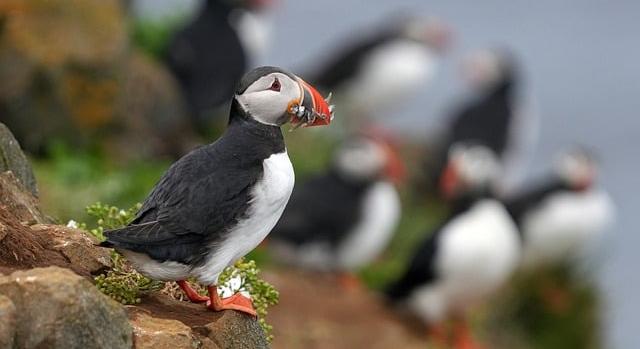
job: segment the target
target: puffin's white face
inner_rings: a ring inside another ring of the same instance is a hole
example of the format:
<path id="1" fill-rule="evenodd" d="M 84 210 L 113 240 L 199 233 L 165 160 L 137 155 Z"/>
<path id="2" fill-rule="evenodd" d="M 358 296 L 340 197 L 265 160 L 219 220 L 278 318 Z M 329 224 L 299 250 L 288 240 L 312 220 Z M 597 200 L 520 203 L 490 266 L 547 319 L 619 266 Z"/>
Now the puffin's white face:
<path id="1" fill-rule="evenodd" d="M 465 59 L 462 66 L 463 74 L 464 77 L 468 82 L 470 86 L 476 89 L 484 89 L 494 84 L 503 78 L 503 71 L 501 60 L 498 54 L 490 50 L 482 50 L 472 54 Z"/>
<path id="2" fill-rule="evenodd" d="M 501 165 L 495 153 L 487 147 L 482 145 L 462 145 L 456 144 L 451 149 L 449 155 L 449 163 L 442 176 L 440 186 L 445 195 L 449 196 L 453 196 L 459 191 L 482 189 L 492 185 L 499 175 L 501 170 Z"/>
<path id="3" fill-rule="evenodd" d="M 275 126 L 280 126 L 290 121 L 295 128 L 302 126 L 328 125 L 333 117 L 333 107 L 329 106 L 326 100 L 321 96 L 317 90 L 299 78 L 291 74 L 272 67 L 260 67 L 247 74 L 243 79 L 249 82 L 244 84 L 244 88 L 236 93 L 235 98 L 246 114 L 255 120 L 263 124 Z"/>
<path id="4" fill-rule="evenodd" d="M 236 97 L 242 106 L 244 110 L 256 120 L 264 124 L 279 126 L 289 121 L 288 111 L 291 102 L 300 99 L 302 93 L 300 85 L 290 77 L 284 73 L 276 72 L 264 76 L 260 78 L 253 83 L 240 95 Z"/>
<path id="5" fill-rule="evenodd" d="M 358 139 L 347 142 L 338 150 L 334 159 L 334 163 L 336 167 L 342 174 L 352 178 L 363 179 L 375 178 L 380 174 L 385 166 L 386 160 L 386 155 L 384 149 L 373 141 L 365 139 Z"/>
<path id="6" fill-rule="evenodd" d="M 589 187 L 594 182 L 597 172 L 597 165 L 593 158 L 586 152 L 579 150 L 574 150 L 572 151 L 568 151 L 560 155 L 555 162 L 556 173 L 573 188 L 579 190 L 583 190 Z"/>

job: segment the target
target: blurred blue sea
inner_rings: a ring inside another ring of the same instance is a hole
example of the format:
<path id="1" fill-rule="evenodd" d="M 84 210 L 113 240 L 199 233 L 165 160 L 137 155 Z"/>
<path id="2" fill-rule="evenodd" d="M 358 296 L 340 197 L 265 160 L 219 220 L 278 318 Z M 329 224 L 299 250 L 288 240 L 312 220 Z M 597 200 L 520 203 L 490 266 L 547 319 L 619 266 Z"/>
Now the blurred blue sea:
<path id="1" fill-rule="evenodd" d="M 640 237 L 633 218 L 640 204 L 639 179 L 640 162 L 636 154 L 640 147 L 640 59 L 640 20 L 640 1 L 522 1 L 489 0 L 481 2 L 401 0 L 397 1 L 367 0 L 280 1 L 279 7 L 273 14 L 273 33 L 271 45 L 265 57 L 254 63 L 284 66 L 296 71 L 313 66 L 315 59 L 325 57 L 327 49 L 340 42 L 355 29 L 367 28 L 386 16 L 402 9 L 442 17 L 456 30 L 455 48 L 449 53 L 436 80 L 405 108 L 389 116 L 386 121 L 391 126 L 419 139 L 438 126 L 439 119 L 459 94 L 460 86 L 456 63 L 463 54 L 474 48 L 498 45 L 512 47 L 522 60 L 527 81 L 527 93 L 533 97 L 533 108 L 540 118 L 540 137 L 527 175 L 534 176 L 545 171 L 554 153 L 570 143 L 586 144 L 596 150 L 603 164 L 602 183 L 612 195 L 618 207 L 617 222 L 605 241 L 602 255 L 598 257 L 600 282 L 607 301 L 606 334 L 610 348 L 640 348 L 640 337 L 637 333 L 637 315 L 640 311 L 640 277 L 638 273 Z M 160 16 L 169 13 L 177 7 L 187 7 L 197 1 L 165 0 L 145 0 L 136 2 L 136 9 L 141 15 Z"/>

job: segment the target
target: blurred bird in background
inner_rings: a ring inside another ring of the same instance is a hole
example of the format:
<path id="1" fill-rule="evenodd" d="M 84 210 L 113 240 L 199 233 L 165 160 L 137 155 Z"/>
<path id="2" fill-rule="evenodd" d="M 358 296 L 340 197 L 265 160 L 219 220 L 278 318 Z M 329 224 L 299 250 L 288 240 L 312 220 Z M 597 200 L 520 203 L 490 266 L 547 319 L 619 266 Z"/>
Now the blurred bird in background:
<path id="1" fill-rule="evenodd" d="M 502 203 L 493 196 L 492 189 L 500 175 L 500 161 L 491 148 L 480 144 L 468 143 L 457 143 L 451 147 L 445 172 L 439 185 L 443 195 L 453 201 L 453 210 L 449 216 L 418 248 L 410 262 L 407 270 L 398 280 L 387 288 L 386 293 L 390 300 L 416 315 L 429 326 L 429 334 L 435 343 L 456 348 L 478 348 L 466 324 L 466 313 L 472 305 L 485 299 L 503 285 L 518 265 L 520 253 L 520 241 L 515 223 Z M 453 339 L 449 335 L 448 330 L 444 325 L 448 319 L 455 319 Z"/>
<path id="2" fill-rule="evenodd" d="M 404 167 L 393 142 L 380 131 L 369 130 L 356 135 L 344 141 L 334 154 L 332 163 L 327 171 L 312 178 L 295 190 L 282 218 L 274 229 L 269 244 L 277 258 L 286 263 L 313 270 L 341 272 L 343 285 L 348 288 L 358 285 L 352 273 L 367 265 L 380 255 L 390 241 L 397 226 L 401 212 L 400 200 L 395 186 L 403 180 Z"/>
<path id="3" fill-rule="evenodd" d="M 504 171 L 502 175 L 507 177 L 513 174 L 526 158 L 527 154 L 525 150 L 529 149 L 534 145 L 537 132 L 537 123 L 532 114 L 524 114 L 517 97 L 522 84 L 520 68 L 514 53 L 506 49 L 484 49 L 472 53 L 463 61 L 462 70 L 463 76 L 472 93 L 470 97 L 455 109 L 446 122 L 447 124 L 441 141 L 432 157 L 427 160 L 427 170 L 433 186 L 437 183 L 447 160 L 447 153 L 452 145 L 461 142 L 480 142 L 493 151 L 501 162 Z M 508 179 L 503 177 L 501 186 L 507 186 L 504 182 Z"/>
<path id="4" fill-rule="evenodd" d="M 347 41 L 330 57 L 313 72 L 310 79 L 322 91 L 335 93 L 338 103 L 345 108 L 340 110 L 347 127 L 356 126 L 361 119 L 383 115 L 402 105 L 421 90 L 429 85 L 437 69 L 438 60 L 450 44 L 452 34 L 450 29 L 443 21 L 431 17 L 403 16 L 381 24 L 379 29 L 371 30 Z"/>
<path id="5" fill-rule="evenodd" d="M 166 61 L 170 69 L 179 81 L 196 126 L 208 126 L 217 115 L 225 115 L 219 108 L 227 105 L 232 95 L 235 84 L 251 65 L 256 56 L 264 51 L 270 30 L 267 20 L 263 15 L 272 0 L 208 0 L 203 3 L 196 17 L 174 35 L 169 45 Z"/>
<path id="6" fill-rule="evenodd" d="M 591 153 L 580 146 L 561 153 L 556 160 L 553 173 L 538 183 L 529 184 L 522 192 L 512 196 L 506 200 L 507 207 L 511 211 L 519 225 L 523 236 L 523 262 L 525 266 L 531 267 L 551 264 L 569 260 L 581 255 L 590 244 L 598 241 L 601 233 L 612 223 L 614 210 L 612 202 L 608 194 L 597 186 L 596 182 L 599 166 Z"/>

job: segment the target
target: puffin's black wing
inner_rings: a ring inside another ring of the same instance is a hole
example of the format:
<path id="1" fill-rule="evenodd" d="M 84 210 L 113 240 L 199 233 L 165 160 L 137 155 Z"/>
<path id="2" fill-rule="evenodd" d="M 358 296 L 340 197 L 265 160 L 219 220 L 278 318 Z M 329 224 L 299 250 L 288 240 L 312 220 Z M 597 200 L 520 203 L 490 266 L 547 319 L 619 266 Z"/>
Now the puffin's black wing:
<path id="1" fill-rule="evenodd" d="M 242 77 L 247 67 L 247 57 L 236 32 L 229 22 L 230 8 L 224 4 L 208 1 L 195 20 L 177 33 L 172 39 L 168 49 L 166 60 L 168 65 L 182 86 L 186 98 L 193 113 L 197 116 L 201 113 L 228 102 L 232 95 L 237 81 Z"/>
<path id="2" fill-rule="evenodd" d="M 519 227 L 525 214 L 535 207 L 539 205 L 547 198 L 554 193 L 565 190 L 570 190 L 569 186 L 558 178 L 553 178 L 532 187 L 532 189 L 522 192 L 506 200 L 505 201 L 505 206 Z"/>
<path id="3" fill-rule="evenodd" d="M 311 242 L 328 242 L 333 246 L 340 242 L 345 235 L 359 220 L 361 216 L 363 195 L 368 185 L 363 183 L 350 183 L 340 179 L 338 175 L 331 172 L 311 179 L 295 190 L 285 210 L 281 219 L 273 230 L 270 235 L 273 239 L 284 241 L 296 245 L 300 245 Z"/>
<path id="4" fill-rule="evenodd" d="M 363 63 L 370 54 L 377 48 L 389 42 L 398 37 L 398 31 L 394 28 L 388 28 L 357 42 L 353 43 L 337 53 L 329 62 L 315 72 L 317 73 L 311 75 L 310 82 L 328 91 L 335 89 L 344 82 L 350 79 L 359 73 Z"/>
<path id="5" fill-rule="evenodd" d="M 416 251 L 411 260 L 406 271 L 401 278 L 387 287 L 385 293 L 391 301 L 398 301 L 404 299 L 410 295 L 413 290 L 420 286 L 428 284 L 438 277 L 436 267 L 436 263 L 439 243 L 445 223 L 433 231 L 421 244 Z"/>
<path id="6" fill-rule="evenodd" d="M 190 153 L 171 166 L 147 198 L 137 216 L 129 226 L 105 232 L 107 245 L 144 253 L 157 260 L 166 260 L 190 263 L 196 258 L 202 258 L 204 249 L 210 244 L 223 238 L 228 228 L 233 227 L 246 212 L 250 201 L 250 189 L 262 174 L 262 165 L 260 161 L 251 162 L 233 161 L 234 152 L 219 141 L 211 145 L 200 148 Z"/>

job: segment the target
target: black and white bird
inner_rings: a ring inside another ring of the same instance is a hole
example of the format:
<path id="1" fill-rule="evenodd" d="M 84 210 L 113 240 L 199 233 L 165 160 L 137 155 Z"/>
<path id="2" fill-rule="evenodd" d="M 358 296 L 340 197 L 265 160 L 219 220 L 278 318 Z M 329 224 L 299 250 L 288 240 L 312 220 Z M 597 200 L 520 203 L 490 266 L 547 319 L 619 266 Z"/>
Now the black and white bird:
<path id="1" fill-rule="evenodd" d="M 216 286 L 220 273 L 259 244 L 277 223 L 288 201 L 294 185 L 294 172 L 286 150 L 280 126 L 288 122 L 297 127 L 329 124 L 332 117 L 332 109 L 314 88 L 293 74 L 276 67 L 260 67 L 246 74 L 238 85 L 231 105 L 228 128 L 218 140 L 191 152 L 173 164 L 152 190 L 134 220 L 126 227 L 105 232 L 106 240 L 101 246 L 113 247 L 124 255 L 140 273 L 154 279 L 170 281 L 175 279 L 192 301 L 208 303 L 211 310 L 234 309 L 255 315 L 250 301 L 239 293 L 227 299 L 220 299 Z M 200 296 L 184 281 L 191 276 L 208 286 L 209 298 Z"/>
<path id="2" fill-rule="evenodd" d="M 267 0 L 205 0 L 195 18 L 182 29 L 176 33 L 169 44 L 166 60 L 169 67 L 182 87 L 183 93 L 196 123 L 206 123 L 216 114 L 217 108 L 225 106 L 233 95 L 235 85 L 251 65 L 251 61 L 266 45 L 268 29 L 267 21 L 262 15 L 263 11 L 271 1 Z"/>
<path id="3" fill-rule="evenodd" d="M 457 144 L 450 151 L 446 173 L 441 185 L 446 196 L 455 200 L 452 212 L 448 218 L 419 246 L 402 277 L 388 288 L 386 293 L 390 300 L 414 314 L 427 324 L 434 341 L 447 346 L 451 344 L 442 326 L 445 320 L 452 319 L 460 321 L 456 327 L 455 345 L 459 348 L 473 348 L 471 337 L 463 321 L 465 313 L 472 305 L 484 299 L 503 285 L 518 265 L 520 254 L 520 242 L 516 224 L 502 203 L 491 195 L 491 187 L 499 173 L 500 164 L 495 153 L 485 146 Z"/>
<path id="4" fill-rule="evenodd" d="M 598 171 L 598 164 L 589 152 L 582 148 L 575 148 L 565 152 L 556 159 L 554 174 L 545 180 L 506 200 L 507 206 L 516 219 L 523 237 L 523 265 L 528 268 L 551 264 L 580 256 L 592 244 L 597 242 L 603 231 L 612 223 L 614 215 L 614 206 L 610 197 L 604 190 L 596 186 L 596 178 Z"/>
<path id="5" fill-rule="evenodd" d="M 403 178 L 404 168 L 393 144 L 381 137 L 369 134 L 351 138 L 344 142 L 334 155 L 331 166 L 326 173 L 319 174 L 296 189 L 281 219 L 270 236 L 269 245 L 277 258 L 284 262 L 308 269 L 343 273 L 344 281 L 354 281 L 349 276 L 353 272 L 373 261 L 385 248 L 392 237 L 400 218 L 401 208 L 399 196 L 394 185 Z"/>
<path id="6" fill-rule="evenodd" d="M 439 153 L 435 157 L 431 172 L 434 183 L 438 183 L 438 177 L 447 161 L 447 152 L 453 144 L 464 142 L 477 142 L 485 145 L 495 153 L 503 164 L 503 182 L 506 176 L 510 176 L 524 166 L 519 163 L 527 159 L 527 153 L 536 140 L 537 120 L 534 113 L 524 113 L 518 97 L 521 81 L 519 68 L 513 53 L 504 49 L 485 49 L 470 54 L 463 62 L 463 75 L 472 92 L 472 96 L 452 113 L 448 119 Z"/>
<path id="7" fill-rule="evenodd" d="M 347 107 L 349 116 L 357 118 L 375 116 L 407 101 L 407 97 L 414 96 L 432 79 L 436 69 L 438 57 L 448 45 L 450 38 L 450 30 L 439 20 L 431 18 L 410 17 L 397 19 L 372 33 L 359 36 L 348 42 L 321 66 L 309 80 L 321 90 L 335 92 L 339 99 L 343 116 Z"/>

